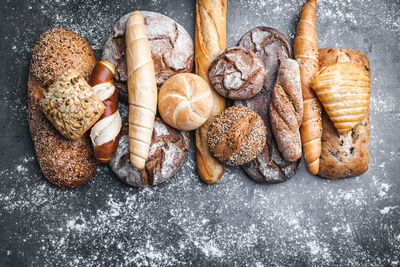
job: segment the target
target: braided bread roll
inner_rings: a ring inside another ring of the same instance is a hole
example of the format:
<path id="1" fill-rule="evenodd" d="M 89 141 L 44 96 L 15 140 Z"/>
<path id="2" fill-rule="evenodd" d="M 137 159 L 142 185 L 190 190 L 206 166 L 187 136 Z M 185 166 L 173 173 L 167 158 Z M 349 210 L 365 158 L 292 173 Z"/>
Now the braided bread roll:
<path id="1" fill-rule="evenodd" d="M 115 66 L 109 62 L 102 60 L 97 63 L 94 68 L 89 83 L 93 89 L 105 106 L 105 111 L 92 128 L 90 135 L 94 150 L 94 154 L 97 160 L 103 163 L 108 162 L 114 154 L 117 148 L 122 126 L 122 120 L 118 108 L 118 98 L 116 89 L 113 83 L 113 79 L 115 72 Z"/>
<path id="2" fill-rule="evenodd" d="M 284 159 L 292 162 L 298 160 L 301 156 L 302 151 L 301 146 L 300 127 L 303 115 L 303 102 L 301 89 L 300 74 L 299 67 L 295 60 L 291 59 L 285 59 L 281 64 L 279 69 L 277 78 L 272 96 L 270 107 L 270 116 L 271 126 L 275 139 Z"/>
<path id="3" fill-rule="evenodd" d="M 308 0 L 303 6 L 297 28 L 297 32 L 294 44 L 294 55 L 300 67 L 301 83 L 303 98 L 303 116 L 301 130 L 301 136 L 305 160 L 309 171 L 314 175 L 318 173 L 319 167 L 319 159 L 321 152 L 322 123 L 321 118 L 321 105 L 310 85 L 314 75 L 318 72 L 319 68 L 318 59 L 317 36 L 315 25 L 316 25 L 316 12 L 317 0 Z"/>
<path id="4" fill-rule="evenodd" d="M 155 77 L 154 65 L 152 60 L 150 47 L 146 32 L 144 21 L 140 11 L 135 11 L 130 16 L 126 24 L 126 56 L 128 72 L 128 91 L 129 113 L 129 141 L 130 161 L 133 166 L 138 169 L 143 169 L 149 153 L 157 104 L 157 87 Z"/>
<path id="5" fill-rule="evenodd" d="M 195 72 L 210 84 L 208 77 L 208 70 L 209 64 L 213 57 L 226 47 L 226 20 L 227 0 L 196 0 L 196 7 L 195 52 Z M 205 183 L 210 184 L 214 183 L 220 180 L 224 171 L 224 164 L 213 157 L 209 150 L 207 140 L 207 136 L 210 120 L 227 106 L 225 99 L 212 89 L 214 106 L 210 117 L 203 126 L 196 130 L 195 134 L 196 140 L 196 158 L 199 176 Z"/>

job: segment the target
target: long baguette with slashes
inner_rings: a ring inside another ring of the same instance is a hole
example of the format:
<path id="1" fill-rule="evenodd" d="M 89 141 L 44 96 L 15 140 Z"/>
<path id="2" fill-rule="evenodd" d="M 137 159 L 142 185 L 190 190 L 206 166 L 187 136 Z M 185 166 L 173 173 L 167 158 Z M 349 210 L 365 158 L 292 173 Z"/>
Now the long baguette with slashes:
<path id="1" fill-rule="evenodd" d="M 94 154 L 97 160 L 103 163 L 108 162 L 114 154 L 117 148 L 122 124 L 122 120 L 118 108 L 118 98 L 116 89 L 113 83 L 113 78 L 115 71 L 115 66 L 107 61 L 99 61 L 94 68 L 89 83 L 105 106 L 105 110 L 103 114 L 93 127 L 92 127 L 90 135 L 94 150 Z"/>
<path id="2" fill-rule="evenodd" d="M 147 36 L 144 21 L 140 11 L 135 11 L 129 17 L 126 24 L 126 31 L 125 35 L 126 41 L 126 55 L 128 74 L 128 91 L 129 113 L 129 141 L 130 161 L 133 166 L 138 169 L 143 169 L 148 156 L 153 130 L 157 104 L 157 88 L 153 61 L 151 55 L 150 45 Z"/>
<path id="3" fill-rule="evenodd" d="M 303 98 L 303 116 L 301 130 L 301 136 L 305 160 L 309 171 L 314 175 L 318 173 L 319 167 L 319 159 L 321 152 L 322 123 L 321 118 L 321 105 L 310 85 L 314 75 L 319 71 L 317 42 L 316 23 L 316 14 L 317 0 L 308 0 L 303 6 L 297 27 L 297 31 L 294 46 L 294 54 L 295 58 L 299 64 L 300 70 L 301 83 Z"/>

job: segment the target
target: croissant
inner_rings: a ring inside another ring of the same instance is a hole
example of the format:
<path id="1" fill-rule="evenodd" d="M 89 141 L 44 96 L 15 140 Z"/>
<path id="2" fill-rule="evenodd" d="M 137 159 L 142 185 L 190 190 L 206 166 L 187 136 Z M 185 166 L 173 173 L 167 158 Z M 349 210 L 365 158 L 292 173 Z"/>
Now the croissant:
<path id="1" fill-rule="evenodd" d="M 329 117 L 339 134 L 344 134 L 348 132 L 360 123 L 363 119 L 368 109 L 370 96 L 370 83 L 369 70 L 366 68 L 357 64 L 347 62 L 345 63 L 337 63 L 329 66 L 321 70 L 315 77 L 311 84 L 312 89 L 315 91 Z"/>

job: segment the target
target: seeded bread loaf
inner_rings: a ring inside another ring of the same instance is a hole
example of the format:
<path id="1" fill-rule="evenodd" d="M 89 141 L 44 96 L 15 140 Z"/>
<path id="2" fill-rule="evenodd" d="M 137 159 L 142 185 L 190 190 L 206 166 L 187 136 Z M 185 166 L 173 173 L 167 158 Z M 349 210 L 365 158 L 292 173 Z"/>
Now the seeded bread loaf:
<path id="1" fill-rule="evenodd" d="M 369 166 L 369 143 L 370 139 L 369 116 L 369 110 L 362 121 L 348 133 L 340 135 L 325 112 L 322 118 L 322 147 L 320 161 L 319 171 L 318 175 L 330 179 L 344 178 L 357 176 L 367 171 Z M 325 48 L 319 50 L 319 63 L 321 69 L 327 66 L 341 62 L 349 62 L 357 64 L 369 71 L 370 67 L 368 59 L 362 52 L 356 50 L 339 48 Z"/>
<path id="2" fill-rule="evenodd" d="M 28 82 L 28 110 L 29 114 L 28 121 L 33 142 L 39 164 L 44 175 L 49 181 L 58 186 L 64 188 L 74 188 L 86 182 L 94 173 L 96 169 L 97 163 L 94 157 L 91 143 L 88 134 L 76 140 L 68 140 L 59 134 L 42 112 L 39 106 L 39 101 L 46 84 L 48 84 L 55 80 L 57 75 L 61 74 L 70 68 L 74 68 L 78 72 L 87 80 L 96 62 L 93 52 L 88 42 L 82 37 L 74 32 L 64 29 L 56 28 L 43 33 L 39 38 L 34 48 L 32 58 Z"/>
<path id="3" fill-rule="evenodd" d="M 100 117 L 104 111 L 104 105 L 92 88 L 89 85 L 75 70 L 69 69 L 57 78 L 56 81 L 46 88 L 40 100 L 40 105 L 43 112 L 53 125 L 65 138 L 75 140 L 81 137 Z"/>
<path id="4" fill-rule="evenodd" d="M 265 126 L 260 116 L 255 112 L 248 108 L 241 105 L 237 105 L 228 108 L 222 111 L 211 120 L 208 133 L 208 142 L 211 153 L 221 161 L 229 165 L 242 165 L 256 158 L 262 151 L 266 141 L 266 131 Z"/>

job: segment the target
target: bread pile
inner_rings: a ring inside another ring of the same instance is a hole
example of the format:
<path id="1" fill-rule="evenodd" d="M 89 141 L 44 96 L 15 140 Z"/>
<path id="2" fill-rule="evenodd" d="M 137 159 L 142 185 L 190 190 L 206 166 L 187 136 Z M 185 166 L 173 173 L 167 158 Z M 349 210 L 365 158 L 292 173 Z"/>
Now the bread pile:
<path id="1" fill-rule="evenodd" d="M 331 179 L 357 176 L 365 172 L 369 163 L 369 124 L 370 66 L 367 57 L 359 51 L 341 48 L 317 48 L 316 18 L 317 0 L 308 0 L 302 7 L 293 50 L 290 40 L 282 33 L 271 27 L 260 26 L 246 32 L 234 47 L 226 48 L 226 20 L 227 0 L 196 0 L 195 43 L 183 27 L 171 19 L 158 13 L 135 11 L 124 16 L 115 24 L 103 50 L 102 60 L 96 63 L 92 49 L 84 38 L 69 30 L 58 28 L 47 31 L 40 36 L 33 50 L 28 83 L 29 125 L 38 161 L 45 177 L 54 184 L 63 188 L 74 188 L 86 182 L 94 173 L 99 163 L 108 163 L 113 172 L 124 182 L 137 187 L 157 185 L 173 177 L 183 163 L 189 149 L 189 131 L 195 130 L 197 168 L 200 178 L 209 185 L 222 179 L 225 165 L 241 166 L 249 177 L 260 183 L 280 183 L 296 175 L 303 153 L 307 167 L 311 174 Z M 129 116 L 123 120 L 118 110 L 118 98 L 129 105 Z M 194 65 L 196 74 L 191 74 Z"/>

